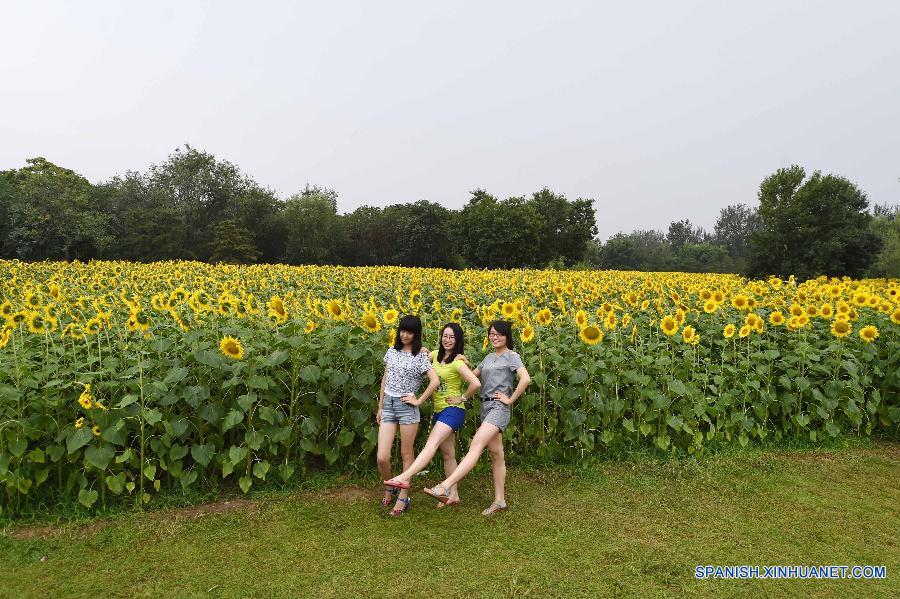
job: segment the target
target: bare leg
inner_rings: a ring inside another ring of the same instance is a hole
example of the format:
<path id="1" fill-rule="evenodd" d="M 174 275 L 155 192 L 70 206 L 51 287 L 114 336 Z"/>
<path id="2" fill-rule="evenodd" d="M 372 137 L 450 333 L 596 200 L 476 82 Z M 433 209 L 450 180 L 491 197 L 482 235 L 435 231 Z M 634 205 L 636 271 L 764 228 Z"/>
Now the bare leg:
<path id="1" fill-rule="evenodd" d="M 440 446 L 443 456 L 445 476 L 449 476 L 454 472 L 458 465 L 456 458 L 456 439 L 455 434 L 451 434 Z M 450 490 L 450 501 L 459 501 L 458 484 L 454 484 Z"/>
<path id="2" fill-rule="evenodd" d="M 491 439 L 487 446 L 492 458 L 492 470 L 495 494 L 495 503 L 503 505 L 505 502 L 505 489 L 506 469 L 504 452 L 502 440 L 502 434 L 498 434 L 492 439 Z"/>
<path id="3" fill-rule="evenodd" d="M 377 446 L 377 463 L 380 474 L 383 480 L 390 478 L 391 474 L 391 457 L 392 447 L 396 436 L 398 424 L 393 423 L 381 423 L 379 427 Z M 385 500 L 389 501 L 394 497 L 390 491 L 385 491 Z"/>
<path id="4" fill-rule="evenodd" d="M 468 452 L 454 472 L 438 485 L 447 489 L 455 485 L 469 473 L 477 463 L 481 454 L 490 441 L 499 434 L 499 429 L 494 425 L 487 423 L 483 423 L 479 428 L 474 435 Z"/>
<path id="5" fill-rule="evenodd" d="M 453 430 L 447 425 L 441 422 L 437 422 L 434 426 L 427 440 L 426 444 L 412 463 L 404 472 L 393 478 L 403 482 L 409 483 L 413 476 L 426 468 L 446 439 L 453 436 Z"/>
<path id="6" fill-rule="evenodd" d="M 408 470 L 414 460 L 414 445 L 419 423 L 405 425 L 400 425 L 400 430 L 401 446 L 400 451 L 404 470 Z M 409 495 L 409 489 L 402 489 L 399 494 L 397 503 L 394 509 L 402 509 L 405 505 L 399 501 L 406 500 Z M 389 475 L 385 480 L 390 477 Z"/>

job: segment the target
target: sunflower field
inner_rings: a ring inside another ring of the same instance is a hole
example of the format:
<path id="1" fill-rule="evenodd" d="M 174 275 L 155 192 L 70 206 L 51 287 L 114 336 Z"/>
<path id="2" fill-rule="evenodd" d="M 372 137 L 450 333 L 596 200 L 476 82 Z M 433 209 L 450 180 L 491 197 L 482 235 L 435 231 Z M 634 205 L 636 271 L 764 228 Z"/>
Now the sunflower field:
<path id="1" fill-rule="evenodd" d="M 436 347 L 442 323 L 458 321 L 466 332 L 466 354 L 475 364 L 487 351 L 486 324 L 497 317 L 513 321 L 516 346 L 534 381 L 513 409 L 513 421 L 505 433 L 508 454 L 552 461 L 577 460 L 588 454 L 647 446 L 663 451 L 701 452 L 712 445 L 801 437 L 816 441 L 845 435 L 898 434 L 900 414 L 900 281 L 841 279 L 751 281 L 732 275 L 590 271 L 454 271 L 392 267 L 234 266 L 186 262 L 142 264 L 120 262 L 62 263 L 0 262 L 0 509 L 16 511 L 30 504 L 78 501 L 87 506 L 104 505 L 118 495 L 146 504 L 161 490 L 236 484 L 245 492 L 261 481 L 299 477 L 312 464 L 344 469 L 372 469 L 376 439 L 375 412 L 385 353 L 400 315 L 414 313 L 423 318 L 425 346 Z M 460 436 L 465 446 L 477 423 L 470 417 Z"/>

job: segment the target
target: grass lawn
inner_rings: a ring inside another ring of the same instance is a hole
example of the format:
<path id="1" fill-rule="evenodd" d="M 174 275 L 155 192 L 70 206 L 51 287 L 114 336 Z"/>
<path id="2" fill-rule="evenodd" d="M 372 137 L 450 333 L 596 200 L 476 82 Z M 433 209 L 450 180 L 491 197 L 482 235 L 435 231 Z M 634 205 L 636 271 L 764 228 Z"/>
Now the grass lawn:
<path id="1" fill-rule="evenodd" d="M 463 506 L 436 511 L 433 500 L 416 490 L 411 511 L 401 518 L 390 518 L 378 504 L 380 486 L 345 486 L 290 494 L 277 493 L 196 508 L 123 515 L 81 524 L 10 528 L 0 535 L 0 595 L 14 597 L 110 596 L 248 597 L 521 596 L 729 596 L 900 597 L 900 444 L 880 442 L 877 446 L 821 451 L 756 451 L 708 456 L 697 462 L 600 462 L 578 472 L 510 470 L 507 513 L 485 519 L 479 512 L 491 502 L 489 472 L 474 474 L 462 485 Z M 694 567 L 698 565 L 886 565 L 886 580 L 695 580 Z M 416 479 L 417 487 L 437 481 L 433 474 Z"/>

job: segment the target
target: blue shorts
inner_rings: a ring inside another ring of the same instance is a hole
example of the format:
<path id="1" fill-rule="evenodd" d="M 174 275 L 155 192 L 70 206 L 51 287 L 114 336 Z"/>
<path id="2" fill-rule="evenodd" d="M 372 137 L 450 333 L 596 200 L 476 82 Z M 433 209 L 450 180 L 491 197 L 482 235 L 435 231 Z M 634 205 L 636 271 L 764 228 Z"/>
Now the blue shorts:
<path id="1" fill-rule="evenodd" d="M 463 408 L 452 406 L 448 406 L 439 412 L 434 414 L 432 419 L 432 423 L 441 422 L 447 425 L 456 433 L 463 425 L 465 420 L 465 411 Z"/>

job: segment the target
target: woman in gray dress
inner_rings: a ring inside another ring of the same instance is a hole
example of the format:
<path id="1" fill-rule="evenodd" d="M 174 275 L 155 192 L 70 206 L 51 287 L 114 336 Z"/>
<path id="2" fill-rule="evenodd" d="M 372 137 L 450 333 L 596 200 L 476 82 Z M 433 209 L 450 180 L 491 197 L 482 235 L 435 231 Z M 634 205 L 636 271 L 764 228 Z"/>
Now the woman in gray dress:
<path id="1" fill-rule="evenodd" d="M 481 425 L 473 437 L 469 451 L 452 474 L 443 481 L 424 492 L 443 502 L 450 501 L 450 488 L 461 480 L 473 469 L 485 447 L 490 451 L 495 495 L 494 502 L 481 514 L 488 515 L 507 509 L 505 498 L 505 488 L 506 468 L 501 435 L 510 421 L 511 406 L 523 393 L 530 383 L 531 378 L 520 357 L 513 349 L 511 324 L 506 321 L 495 321 L 490 324 L 488 339 L 495 350 L 486 356 L 473 372 L 475 376 L 480 378 L 482 399 L 480 415 Z M 516 375 L 519 381 L 515 385 Z"/>

